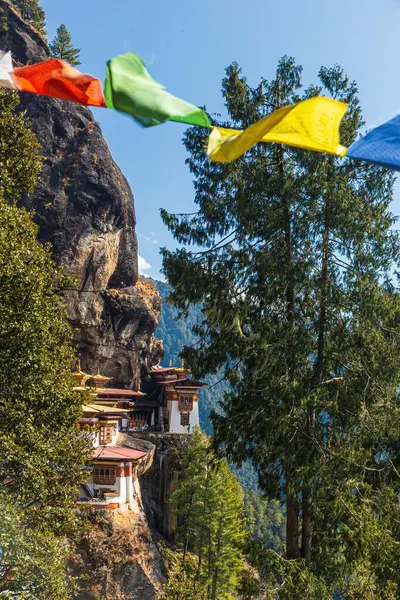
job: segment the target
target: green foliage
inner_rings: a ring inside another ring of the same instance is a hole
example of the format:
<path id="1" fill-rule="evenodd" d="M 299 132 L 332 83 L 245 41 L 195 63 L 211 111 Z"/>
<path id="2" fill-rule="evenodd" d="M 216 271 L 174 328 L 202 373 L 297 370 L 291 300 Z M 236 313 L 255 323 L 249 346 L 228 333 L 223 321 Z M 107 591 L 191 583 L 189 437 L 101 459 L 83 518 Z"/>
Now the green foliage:
<path id="1" fill-rule="evenodd" d="M 183 139 L 189 154 L 188 165 L 195 178 L 195 200 L 199 211 L 193 215 L 172 215 L 162 211 L 164 221 L 179 243 L 200 250 L 164 250 L 164 272 L 174 289 L 171 298 L 176 308 L 186 316 L 191 305 L 202 305 L 202 321 L 195 329 L 199 343 L 185 348 L 184 357 L 197 378 L 223 370 L 231 388 L 213 419 L 216 444 L 239 466 L 249 458 L 257 468 L 260 484 L 270 500 L 286 501 L 288 561 L 268 550 L 265 559 L 276 598 L 327 598 L 339 589 L 345 596 L 352 585 L 359 588 L 360 597 L 369 597 L 368 584 L 377 596 L 399 586 L 397 522 L 388 516 L 398 511 L 399 476 L 398 470 L 400 414 L 397 388 L 399 381 L 399 297 L 391 281 L 400 252 L 399 234 L 391 228 L 395 220 L 389 210 L 394 181 L 392 173 L 368 164 L 271 144 L 260 144 L 234 163 L 222 164 L 208 162 L 204 149 L 206 132 L 190 128 Z M 341 142 L 349 146 L 363 125 L 356 84 L 350 82 L 339 67 L 320 68 L 318 84 L 301 91 L 301 67 L 286 56 L 279 63 L 274 78 L 251 88 L 235 62 L 228 68 L 222 86 L 231 126 L 242 128 L 281 106 L 318 94 L 329 95 L 350 104 L 341 128 Z"/>
<path id="2" fill-rule="evenodd" d="M 46 31 L 45 16 L 45 12 L 41 7 L 38 0 L 11 0 L 12 4 L 21 15 L 23 19 L 34 27 L 45 37 L 47 33 Z"/>
<path id="3" fill-rule="evenodd" d="M 196 326 L 201 323 L 202 315 L 201 306 L 190 306 L 186 318 L 179 318 L 181 313 L 168 302 L 168 298 L 173 289 L 166 282 L 156 281 L 157 289 L 162 299 L 161 317 L 155 334 L 157 338 L 163 340 L 163 346 L 165 353 L 164 366 L 168 366 L 170 362 L 174 365 L 180 365 L 180 355 L 185 346 L 195 346 L 199 339 L 195 332 Z M 213 435 L 213 429 L 210 419 L 210 413 L 222 402 L 224 395 L 230 388 L 228 383 L 218 375 L 210 375 L 204 379 L 207 386 L 199 390 L 199 409 L 200 427 L 209 435 Z M 251 464 L 247 462 L 238 469 L 231 467 L 241 484 L 247 488 L 256 491 L 258 488 L 257 475 Z"/>
<path id="4" fill-rule="evenodd" d="M 29 129 L 28 122 L 24 115 L 20 113 L 15 113 L 15 108 L 19 101 L 17 93 L 4 90 L 0 90 L 0 190 L 5 200 L 15 202 L 19 201 L 23 193 L 33 190 L 37 186 L 43 160 L 39 154 L 39 146 L 34 135 Z"/>
<path id="5" fill-rule="evenodd" d="M 163 593 L 159 596 L 160 600 L 207 600 L 208 598 L 206 585 L 196 579 L 196 573 L 186 564 L 179 564 L 179 565 L 171 569 L 168 574 L 168 581 L 164 588 Z"/>
<path id="6" fill-rule="evenodd" d="M 23 600 L 34 600 L 38 598 L 70 598 L 69 593 L 74 584 L 71 578 L 66 578 L 65 569 L 66 541 L 55 535 L 51 527 L 43 520 L 39 521 L 34 507 L 21 509 L 11 503 L 9 494 L 2 492 L 0 496 L 0 511 L 1 517 L 0 540 L 1 555 L 0 566 L 0 596 L 6 598 L 13 598 Z"/>
<path id="7" fill-rule="evenodd" d="M 8 29 L 8 20 L 6 12 L 4 9 L 5 8 L 0 7 L 0 32 L 6 32 Z"/>
<path id="8" fill-rule="evenodd" d="M 62 59 L 70 63 L 71 65 L 76 66 L 80 65 L 81 63 L 79 59 L 80 54 L 80 50 L 76 48 L 72 45 L 72 41 L 71 36 L 68 30 L 63 23 L 57 30 L 56 36 L 53 41 L 50 45 L 51 52 L 53 57 Z"/>
<path id="9" fill-rule="evenodd" d="M 264 598 L 264 585 L 257 572 L 249 564 L 245 564 L 240 576 L 239 586 L 236 592 L 236 596 L 237 600 L 260 600 Z"/>
<path id="10" fill-rule="evenodd" d="M 284 512 L 279 503 L 275 501 L 271 502 L 264 499 L 256 492 L 244 488 L 244 498 L 247 526 L 253 537 L 264 549 L 274 549 L 277 553 L 281 553 L 285 543 L 285 525 L 286 521 Z"/>
<path id="11" fill-rule="evenodd" d="M 179 545 L 183 548 L 183 558 L 184 562 L 188 550 L 192 551 L 199 557 L 195 579 L 207 584 L 207 600 L 220 600 L 234 598 L 234 593 L 239 584 L 240 573 L 243 567 L 243 551 L 247 535 L 245 529 L 243 496 L 241 488 L 235 477 L 231 472 L 225 460 L 218 460 L 211 450 L 208 438 L 196 427 L 189 447 L 182 457 L 182 472 L 171 500 L 181 523 L 177 533 Z"/>
<path id="12" fill-rule="evenodd" d="M 1 567 L 11 569 L 12 580 L 0 582 L 0 590 L 3 595 L 17 589 L 24 590 L 23 598 L 60 600 L 67 597 L 63 559 L 66 549 L 57 538 L 75 529 L 74 507 L 83 473 L 82 468 L 89 451 L 88 442 L 79 435 L 75 424 L 81 413 L 81 398 L 72 392 L 73 382 L 71 372 L 74 356 L 70 345 L 71 333 L 61 291 L 70 281 L 52 261 L 49 247 L 44 248 L 37 240 L 37 227 L 26 210 L 17 208 L 16 202 L 23 192 L 32 192 L 37 184 L 41 162 L 35 140 L 24 117 L 13 113 L 16 95 L 5 92 L 0 94 L 0 366 L 0 483 L 1 517 L 6 523 L 0 543 L 3 552 L 0 562 Z M 17 543 L 13 542 L 13 518 L 18 528 Z M 49 546 L 43 545 L 46 536 Z"/>

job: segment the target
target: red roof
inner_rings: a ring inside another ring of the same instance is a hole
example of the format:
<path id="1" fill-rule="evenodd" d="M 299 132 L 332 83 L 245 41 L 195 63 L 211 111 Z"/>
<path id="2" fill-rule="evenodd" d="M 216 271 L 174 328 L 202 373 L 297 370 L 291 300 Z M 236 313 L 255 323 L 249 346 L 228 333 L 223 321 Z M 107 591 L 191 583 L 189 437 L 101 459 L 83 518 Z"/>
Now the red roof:
<path id="1" fill-rule="evenodd" d="M 142 392 L 124 389 L 109 388 L 105 388 L 101 390 L 97 390 L 98 397 L 99 396 L 116 396 L 123 397 L 121 396 L 133 397 L 137 396 L 141 397 L 147 395 Z"/>
<path id="2" fill-rule="evenodd" d="M 136 450 L 132 448 L 117 446 L 101 446 L 96 448 L 93 454 L 93 458 L 98 458 L 112 460 L 137 460 L 146 456 L 146 452 Z"/>
<path id="3" fill-rule="evenodd" d="M 144 399 L 139 401 L 135 403 L 134 408 L 135 409 L 140 411 L 143 408 L 157 408 L 161 405 L 159 399 L 151 399 L 147 400 L 146 398 Z"/>
<path id="4" fill-rule="evenodd" d="M 171 386 L 171 385 L 176 388 L 200 388 L 207 385 L 205 383 L 188 379 L 173 379 L 175 380 L 164 381 L 159 383 L 160 386 Z"/>

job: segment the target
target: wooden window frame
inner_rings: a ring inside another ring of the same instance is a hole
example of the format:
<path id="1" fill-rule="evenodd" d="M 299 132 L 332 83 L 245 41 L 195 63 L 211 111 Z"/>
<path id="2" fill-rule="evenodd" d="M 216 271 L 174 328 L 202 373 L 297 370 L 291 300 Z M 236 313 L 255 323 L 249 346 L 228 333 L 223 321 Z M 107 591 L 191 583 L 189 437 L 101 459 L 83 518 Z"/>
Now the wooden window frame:
<path id="1" fill-rule="evenodd" d="M 193 409 L 193 394 L 189 393 L 184 393 L 186 394 L 179 394 L 179 409 L 182 411 L 192 411 Z"/>
<path id="2" fill-rule="evenodd" d="M 112 439 L 115 432 L 115 426 L 113 425 L 101 425 L 100 428 L 100 445 L 104 445 L 107 444 L 112 443 Z M 107 431 L 107 436 L 106 434 Z"/>
<path id="3" fill-rule="evenodd" d="M 180 422 L 181 426 L 189 426 L 190 424 L 190 414 L 187 414 L 181 413 L 181 418 Z"/>
<path id="4" fill-rule="evenodd" d="M 116 467 L 108 465 L 103 466 L 105 467 L 95 466 L 93 472 L 93 478 L 94 484 L 101 485 L 107 484 L 110 485 L 114 485 L 116 482 Z"/>

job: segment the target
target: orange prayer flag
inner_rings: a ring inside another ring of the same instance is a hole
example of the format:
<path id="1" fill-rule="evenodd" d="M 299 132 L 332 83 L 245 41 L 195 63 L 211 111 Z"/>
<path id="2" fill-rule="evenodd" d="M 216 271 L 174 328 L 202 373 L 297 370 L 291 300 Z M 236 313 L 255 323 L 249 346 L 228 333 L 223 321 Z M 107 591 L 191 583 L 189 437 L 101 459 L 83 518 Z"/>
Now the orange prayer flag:
<path id="1" fill-rule="evenodd" d="M 22 91 L 49 96 L 81 104 L 94 106 L 105 107 L 104 97 L 100 80 L 87 74 L 83 74 L 77 69 L 60 59 L 51 59 L 32 65 L 14 69 L 11 75 L 17 88 Z"/>

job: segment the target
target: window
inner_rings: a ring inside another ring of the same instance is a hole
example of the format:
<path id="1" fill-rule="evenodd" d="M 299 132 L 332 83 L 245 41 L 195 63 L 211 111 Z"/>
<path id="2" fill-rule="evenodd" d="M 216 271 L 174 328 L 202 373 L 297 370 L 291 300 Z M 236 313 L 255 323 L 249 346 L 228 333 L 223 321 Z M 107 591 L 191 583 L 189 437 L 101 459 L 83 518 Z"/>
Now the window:
<path id="1" fill-rule="evenodd" d="M 114 431 L 114 427 L 108 426 L 102 426 L 100 429 L 100 445 L 111 443 Z"/>
<path id="2" fill-rule="evenodd" d="M 189 411 L 193 410 L 193 397 L 194 396 L 185 394 L 186 395 L 179 395 L 179 407 L 181 411 Z"/>
<path id="3" fill-rule="evenodd" d="M 181 414 L 181 426 L 187 426 L 189 425 L 190 415 L 188 414 Z"/>
<path id="4" fill-rule="evenodd" d="M 116 481 L 116 471 L 115 467 L 109 466 L 105 467 L 95 467 L 93 473 L 93 479 L 95 484 L 109 484 L 113 485 Z"/>

